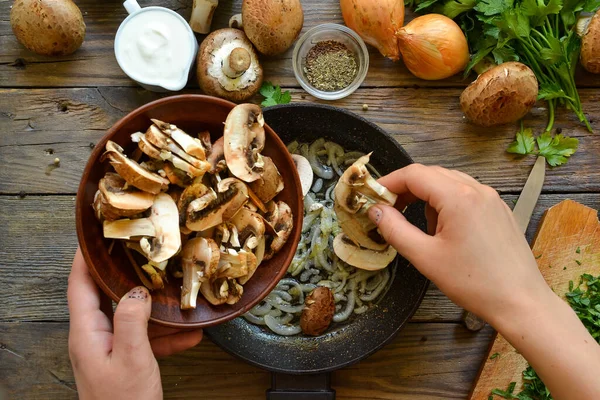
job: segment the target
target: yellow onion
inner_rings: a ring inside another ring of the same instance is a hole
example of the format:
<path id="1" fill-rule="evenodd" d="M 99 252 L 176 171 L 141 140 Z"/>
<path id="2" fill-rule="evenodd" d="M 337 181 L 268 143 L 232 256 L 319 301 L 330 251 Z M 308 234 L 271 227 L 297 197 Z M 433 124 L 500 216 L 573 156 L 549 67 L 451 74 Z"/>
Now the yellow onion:
<path id="1" fill-rule="evenodd" d="M 365 42 L 377 48 L 381 54 L 395 61 L 399 59 L 400 55 L 397 38 L 395 32 L 402 27 L 404 20 L 404 0 L 340 0 L 340 5 L 345 24 L 350 28 L 357 32 Z"/>
<path id="2" fill-rule="evenodd" d="M 417 77 L 427 80 L 435 80 L 444 79 L 464 70 L 469 61 L 469 51 L 466 38 L 461 29 L 451 18 L 438 14 L 428 14 L 415 19 L 402 28 L 398 30 L 396 34 L 398 38 L 403 60 L 408 69 Z"/>

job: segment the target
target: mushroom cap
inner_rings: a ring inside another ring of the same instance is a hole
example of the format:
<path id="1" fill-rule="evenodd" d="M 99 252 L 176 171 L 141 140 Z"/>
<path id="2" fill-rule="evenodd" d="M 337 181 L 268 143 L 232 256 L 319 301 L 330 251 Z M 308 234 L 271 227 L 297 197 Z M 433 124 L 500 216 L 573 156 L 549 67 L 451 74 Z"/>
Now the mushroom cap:
<path id="1" fill-rule="evenodd" d="M 277 202 L 278 214 L 277 220 L 273 226 L 277 234 L 270 237 L 271 241 L 267 241 L 267 248 L 263 259 L 267 260 L 271 258 L 281 249 L 288 239 L 291 233 L 293 226 L 293 214 L 291 209 L 287 203 L 280 201 Z"/>
<path id="2" fill-rule="evenodd" d="M 259 52 L 266 55 L 276 55 L 284 52 L 290 47 L 299 34 L 303 26 L 304 18 L 302 7 L 300 0 L 244 0 L 242 7 L 242 15 L 243 29 L 250 40 L 256 47 Z"/>
<path id="3" fill-rule="evenodd" d="M 248 182 L 253 182 L 260 178 L 264 170 L 264 162 L 263 157 L 260 153 L 264 147 L 265 141 L 264 120 L 260 106 L 253 104 L 242 104 L 235 107 L 228 115 L 225 123 L 224 134 L 224 153 L 227 166 L 232 174 L 243 181 Z"/>
<path id="4" fill-rule="evenodd" d="M 261 87 L 263 79 L 263 71 L 251 42 L 241 30 L 229 28 L 224 28 L 212 32 L 205 38 L 200 47 L 197 58 L 197 76 L 200 87 L 204 93 L 226 99 L 235 102 L 242 102 L 254 96 Z M 241 47 L 247 51 L 251 58 L 250 67 L 242 75 L 236 78 L 229 78 L 222 72 L 222 65 L 234 49 Z"/>
<path id="5" fill-rule="evenodd" d="M 165 193 L 160 193 L 155 199 L 148 218 L 152 223 L 156 231 L 155 237 L 150 241 L 144 237 L 140 242 L 141 246 L 149 260 L 158 263 L 168 260 L 178 252 L 181 246 L 181 238 L 179 226 L 179 218 L 177 206 L 175 202 L 171 196 Z"/>
<path id="6" fill-rule="evenodd" d="M 264 167 L 264 171 L 257 180 L 249 184 L 249 187 L 264 204 L 270 201 L 279 193 L 284 189 L 284 183 L 277 167 L 270 157 L 263 156 Z"/>
<path id="7" fill-rule="evenodd" d="M 598 10 L 591 19 L 581 40 L 581 53 L 580 58 L 582 66 L 588 71 L 596 74 L 600 73 L 600 10 Z"/>
<path id="8" fill-rule="evenodd" d="M 394 259 L 397 254 L 396 250 L 391 246 L 388 246 L 384 251 L 378 251 L 358 246 L 344 234 L 341 233 L 335 237 L 333 245 L 335 254 L 343 261 L 357 268 L 374 271 L 386 268 Z"/>
<path id="9" fill-rule="evenodd" d="M 98 206 L 101 213 L 107 220 L 116 219 L 120 217 L 131 217 L 143 212 L 152 206 L 155 197 L 153 194 L 141 191 L 131 186 L 125 188 L 127 182 L 116 173 L 107 172 L 103 178 L 99 181 L 99 191 L 95 200 L 99 202 Z"/>
<path id="10" fill-rule="evenodd" d="M 464 90 L 460 97 L 461 108 L 465 115 L 475 124 L 486 127 L 506 124 L 519 120 L 527 114 L 536 102 L 538 93 L 538 82 L 532 70 L 524 64 L 517 62 L 506 62 L 490 69 L 482 74 Z"/>
<path id="11" fill-rule="evenodd" d="M 335 302 L 333 294 L 329 288 L 325 287 L 316 287 L 305 299 L 305 307 L 301 314 L 300 325 L 303 333 L 313 336 L 318 336 L 325 332 L 333 319 L 333 316 L 335 312 Z"/>

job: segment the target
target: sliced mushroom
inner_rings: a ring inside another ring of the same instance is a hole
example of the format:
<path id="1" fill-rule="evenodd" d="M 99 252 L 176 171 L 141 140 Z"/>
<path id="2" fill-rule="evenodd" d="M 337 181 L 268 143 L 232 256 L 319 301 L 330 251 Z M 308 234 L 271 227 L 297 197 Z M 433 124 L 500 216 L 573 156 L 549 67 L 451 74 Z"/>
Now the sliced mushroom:
<path id="1" fill-rule="evenodd" d="M 153 286 L 153 289 L 157 290 L 159 289 L 163 289 L 164 287 L 164 282 L 163 277 L 159 270 L 158 270 L 152 265 L 148 263 L 149 264 L 146 264 L 142 265 L 141 269 L 149 276 Z"/>
<path id="2" fill-rule="evenodd" d="M 108 159 L 110 163 L 118 174 L 130 185 L 147 192 L 157 194 L 163 191 L 167 190 L 169 184 L 168 180 L 155 173 L 153 173 L 141 167 L 137 162 L 130 159 L 123 153 L 123 148 L 114 142 L 109 140 L 106 145 L 106 151 L 102 157 L 101 161 Z"/>
<path id="3" fill-rule="evenodd" d="M 142 218 L 140 219 L 121 219 L 114 221 L 105 221 L 103 224 L 103 233 L 105 238 L 110 239 L 124 239 L 129 240 L 138 237 L 153 237 L 157 235 L 156 228 L 149 218 Z"/>
<path id="4" fill-rule="evenodd" d="M 173 199 L 167 194 L 161 192 L 155 199 L 148 218 L 154 226 L 156 233 L 151 241 L 146 238 L 141 238 L 140 245 L 149 260 L 158 263 L 162 262 L 169 259 L 179 251 L 181 243 L 181 239 L 179 227 L 179 219 L 177 206 Z"/>
<path id="5" fill-rule="evenodd" d="M 138 143 L 138 147 L 142 152 L 150 157 L 150 158 L 160 160 L 161 158 L 161 150 L 153 145 L 153 144 L 149 142 L 145 134 L 141 132 L 136 132 L 131 134 L 131 138 L 134 143 Z"/>
<path id="6" fill-rule="evenodd" d="M 221 181 L 217 186 L 217 198 L 206 206 L 200 209 L 193 207 L 193 203 L 188 206 L 186 224 L 189 229 L 193 231 L 202 231 L 220 224 L 231 219 L 240 208 L 247 202 L 248 198 L 247 189 L 245 184 L 236 178 L 228 178 Z"/>
<path id="7" fill-rule="evenodd" d="M 378 251 L 386 249 L 388 245 L 378 231 L 376 226 L 368 217 L 368 210 L 373 204 L 380 203 L 392 206 L 396 203 L 397 196 L 379 183 L 371 176 L 366 166 L 369 160 L 370 154 L 361 157 L 344 172 L 334 189 L 335 201 L 334 209 L 338 218 L 338 223 L 346 235 L 359 246 Z"/>
<path id="8" fill-rule="evenodd" d="M 210 164 L 202 159 L 197 158 L 187 152 L 177 144 L 155 124 L 150 126 L 145 135 L 144 135 L 148 142 L 160 149 L 164 151 L 158 155 L 162 159 L 179 158 L 199 171 L 193 170 L 193 176 L 201 176 L 210 169 Z M 182 133 L 192 141 L 196 140 L 199 144 L 201 141 L 191 138 L 188 134 Z M 189 166 L 181 169 L 190 170 Z M 193 145 L 187 147 L 190 148 L 195 149 Z M 204 158 L 204 150 L 202 149 L 202 155 Z M 164 152 L 172 153 L 170 155 L 164 153 Z M 160 121 L 154 120 L 160 123 L 165 124 Z M 179 131 L 177 128 L 175 131 Z"/>
<path id="9" fill-rule="evenodd" d="M 185 188 L 191 184 L 191 180 L 190 176 L 180 169 L 174 167 L 172 163 L 165 161 L 163 169 L 167 178 L 171 183 L 180 187 Z"/>
<path id="10" fill-rule="evenodd" d="M 264 258 L 265 250 L 265 224 L 262 216 L 246 208 L 242 208 L 232 219 L 231 221 L 238 230 L 239 240 L 243 247 L 243 250 L 249 252 L 248 265 L 248 274 L 238 279 L 239 283 L 244 284 L 250 279 Z"/>
<path id="11" fill-rule="evenodd" d="M 397 254 L 396 250 L 391 245 L 381 251 L 378 251 L 361 247 L 357 245 L 343 233 L 342 233 L 335 237 L 333 245 L 335 254 L 343 261 L 357 268 L 368 270 L 379 270 L 385 268 L 393 261 Z"/>
<path id="12" fill-rule="evenodd" d="M 214 13 L 218 5 L 218 0 L 193 0 L 193 6 L 189 24 L 193 31 L 202 34 L 206 34 L 210 32 L 211 23 L 213 18 Z"/>
<path id="13" fill-rule="evenodd" d="M 291 208 L 284 202 L 280 201 L 277 203 L 278 213 L 278 217 L 276 223 L 274 224 L 274 228 L 277 233 L 277 236 L 271 236 L 271 242 L 267 241 L 267 248 L 263 259 L 268 260 L 273 257 L 275 253 L 279 251 L 287 241 L 293 228 L 293 214 Z"/>
<path id="14" fill-rule="evenodd" d="M 264 170 L 264 163 L 263 156 L 260 154 L 264 147 L 265 142 L 264 121 L 261 108 L 257 105 L 251 104 L 242 104 L 237 106 L 229 113 L 225 123 L 224 136 L 224 153 L 227 166 L 233 175 L 246 182 L 253 182 L 260 178 Z"/>
<path id="15" fill-rule="evenodd" d="M 215 274 L 215 278 L 240 278 L 248 275 L 249 270 L 248 265 L 248 255 L 254 256 L 253 254 L 245 251 L 237 251 L 230 249 L 220 253 L 220 257 L 217 270 Z"/>
<path id="16" fill-rule="evenodd" d="M 189 240 L 184 247 L 181 253 L 181 261 L 183 273 L 183 283 L 181 291 L 181 309 L 195 309 L 198 292 L 202 283 L 209 280 L 215 273 L 219 264 L 220 254 L 218 246 L 213 240 L 199 237 Z"/>
<path id="17" fill-rule="evenodd" d="M 222 135 L 212 146 L 211 153 L 207 159 L 211 166 L 210 173 L 213 174 L 223 171 L 227 167 L 225 159 L 224 150 L 224 138 Z"/>
<path id="18" fill-rule="evenodd" d="M 203 282 L 201 285 L 200 290 L 207 301 L 214 305 L 229 304 L 235 304 L 240 300 L 243 293 L 243 287 L 237 283 L 235 279 L 225 278 L 219 278 L 212 280 Z"/>
<path id="19" fill-rule="evenodd" d="M 247 252 L 243 250 L 239 253 L 246 253 L 247 261 L 247 274 L 238 278 L 237 280 L 239 284 L 243 285 L 248 282 L 248 281 L 254 274 L 259 264 L 258 255 L 260 253 L 255 254 L 251 252 Z M 264 244 L 264 237 L 262 240 Z M 264 251 L 264 246 L 262 248 Z M 261 260 L 262 262 L 262 257 Z"/>
<path id="20" fill-rule="evenodd" d="M 294 162 L 299 175 L 302 189 L 303 196 L 306 196 L 310 190 L 312 186 L 314 177 L 314 173 L 311 166 L 309 161 L 304 157 L 300 155 L 296 154 L 292 154 L 292 158 Z"/>
<path id="21" fill-rule="evenodd" d="M 263 156 L 264 167 L 264 171 L 257 180 L 249 184 L 249 187 L 264 204 L 270 201 L 279 193 L 284 189 L 284 183 L 278 169 L 270 157 Z"/>
<path id="22" fill-rule="evenodd" d="M 212 192 L 211 197 L 216 197 L 216 195 L 212 189 L 203 184 L 198 182 L 191 185 L 185 188 L 181 195 L 177 204 L 179 214 L 180 226 L 186 226 L 187 211 L 190 204 L 195 200 L 201 198 L 207 194 L 207 193 Z"/>
<path id="23" fill-rule="evenodd" d="M 188 154 L 200 160 L 206 160 L 206 153 L 201 141 L 189 135 L 175 125 L 171 124 L 155 119 L 150 120 L 164 133 L 168 136 L 184 150 Z"/>
<path id="24" fill-rule="evenodd" d="M 206 158 L 207 160 L 212 151 L 212 149 L 211 136 L 209 131 L 206 130 L 201 132 L 197 135 L 204 149 Z"/>
<path id="25" fill-rule="evenodd" d="M 139 214 L 151 207 L 155 197 L 153 194 L 141 191 L 131 186 L 127 187 L 126 181 L 117 174 L 108 172 L 99 182 L 99 189 L 96 195 L 94 205 L 96 212 L 100 214 L 107 220 L 114 220 L 123 217 L 131 217 Z"/>
<path id="26" fill-rule="evenodd" d="M 197 74 L 200 87 L 207 94 L 227 99 L 236 102 L 244 101 L 256 94 L 262 85 L 263 71 L 256 53 L 251 43 L 242 30 L 226 28 L 214 31 L 204 39 L 199 50 L 197 60 Z"/>

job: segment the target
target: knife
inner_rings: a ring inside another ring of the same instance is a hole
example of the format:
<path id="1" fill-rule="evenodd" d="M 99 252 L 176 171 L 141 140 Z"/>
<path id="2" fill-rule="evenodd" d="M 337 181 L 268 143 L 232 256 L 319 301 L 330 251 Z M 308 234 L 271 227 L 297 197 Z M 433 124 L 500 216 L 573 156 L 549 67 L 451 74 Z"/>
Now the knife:
<path id="1" fill-rule="evenodd" d="M 546 159 L 539 155 L 513 210 L 513 215 L 521 231 L 525 233 L 538 200 L 541 193 L 545 177 Z M 477 331 L 481 329 L 485 326 L 486 322 L 473 313 L 467 312 L 464 318 L 465 326 L 472 331 Z"/>

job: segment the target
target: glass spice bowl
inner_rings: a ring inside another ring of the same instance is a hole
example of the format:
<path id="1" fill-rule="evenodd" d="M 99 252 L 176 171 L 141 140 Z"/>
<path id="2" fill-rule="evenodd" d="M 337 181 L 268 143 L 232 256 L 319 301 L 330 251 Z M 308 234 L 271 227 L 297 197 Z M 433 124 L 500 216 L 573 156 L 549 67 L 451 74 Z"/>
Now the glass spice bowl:
<path id="1" fill-rule="evenodd" d="M 292 61 L 295 76 L 301 87 L 314 97 L 325 100 L 335 100 L 343 98 L 353 93 L 362 83 L 366 77 L 369 65 L 369 54 L 366 46 L 363 40 L 359 37 L 357 33 L 345 26 L 331 23 L 326 23 L 314 27 L 307 31 L 297 42 L 294 48 Z M 308 79 L 306 73 L 306 57 L 313 46 L 320 42 L 331 40 L 336 41 L 345 45 L 354 55 L 358 69 L 355 77 L 351 84 L 342 89 L 334 91 L 326 91 L 318 89 L 311 84 Z"/>

